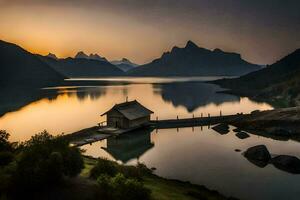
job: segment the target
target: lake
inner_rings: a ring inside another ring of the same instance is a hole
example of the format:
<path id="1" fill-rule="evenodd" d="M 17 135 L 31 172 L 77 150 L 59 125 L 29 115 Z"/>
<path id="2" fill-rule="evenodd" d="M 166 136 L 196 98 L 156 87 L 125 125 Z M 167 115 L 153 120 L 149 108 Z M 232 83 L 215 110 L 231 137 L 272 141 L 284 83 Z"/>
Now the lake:
<path id="1" fill-rule="evenodd" d="M 241 155 L 241 152 L 235 152 L 235 148 L 244 151 L 249 147 L 259 144 L 265 144 L 272 154 L 283 154 L 300 156 L 300 144 L 295 141 L 280 141 L 251 134 L 249 138 L 242 140 L 236 137 L 232 131 L 224 136 L 214 131 L 209 126 L 174 129 L 146 130 L 137 131 L 133 133 L 123 135 L 117 138 L 111 138 L 89 145 L 82 146 L 86 155 L 91 155 L 95 157 L 105 157 L 126 164 L 135 164 L 142 161 L 149 167 L 156 167 L 155 173 L 164 177 L 178 179 L 204 185 L 211 189 L 215 189 L 226 195 L 231 195 L 245 200 L 256 199 L 298 199 L 300 192 L 300 177 L 280 170 L 271 165 L 261 168 L 251 163 Z M 216 79 L 216 77 L 204 77 L 178 78 L 133 78 L 75 79 L 82 82 L 92 80 L 100 83 L 91 85 L 86 84 L 42 89 L 43 95 L 25 97 L 23 103 L 18 102 L 16 107 L 12 101 L 0 105 L 4 108 L 13 108 L 0 117 L 0 129 L 4 129 L 11 133 L 11 141 L 22 141 L 28 139 L 34 134 L 46 130 L 52 134 L 69 133 L 85 128 L 93 126 L 106 119 L 100 115 L 111 108 L 114 104 L 123 102 L 127 99 L 132 100 L 137 100 L 142 104 L 153 111 L 152 119 L 182 118 L 196 116 L 219 115 L 221 111 L 223 115 L 241 113 L 248 113 L 254 110 L 263 110 L 272 109 L 272 106 L 266 103 L 258 103 L 247 98 L 221 93 L 223 89 L 215 85 L 201 82 Z"/>

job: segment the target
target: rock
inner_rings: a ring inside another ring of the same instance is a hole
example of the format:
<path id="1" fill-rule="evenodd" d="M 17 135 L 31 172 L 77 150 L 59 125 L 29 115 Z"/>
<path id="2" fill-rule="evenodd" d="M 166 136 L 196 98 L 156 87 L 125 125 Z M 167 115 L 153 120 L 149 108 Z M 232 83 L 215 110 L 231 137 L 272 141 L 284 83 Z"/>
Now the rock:
<path id="1" fill-rule="evenodd" d="M 265 145 L 259 145 L 252 147 L 248 148 L 244 154 L 244 156 L 248 159 L 252 161 L 260 161 L 264 163 L 268 164 L 271 158 L 271 156 L 268 150 Z"/>
<path id="2" fill-rule="evenodd" d="M 245 132 L 239 132 L 235 134 L 239 139 L 245 139 L 251 136 Z"/>
<path id="3" fill-rule="evenodd" d="M 235 152 L 241 152 L 241 150 L 239 149 L 235 149 Z"/>
<path id="4" fill-rule="evenodd" d="M 284 171 L 291 173 L 298 174 L 300 174 L 300 161 L 297 157 L 293 156 L 285 155 L 280 155 L 271 159 L 271 163 L 277 168 Z"/>
<path id="5" fill-rule="evenodd" d="M 213 127 L 212 128 L 212 129 L 219 133 L 223 135 L 223 134 L 227 134 L 229 131 L 229 126 L 226 124 L 222 123 L 217 125 Z"/>
<path id="6" fill-rule="evenodd" d="M 233 129 L 233 132 L 240 132 L 242 131 L 238 128 Z"/>

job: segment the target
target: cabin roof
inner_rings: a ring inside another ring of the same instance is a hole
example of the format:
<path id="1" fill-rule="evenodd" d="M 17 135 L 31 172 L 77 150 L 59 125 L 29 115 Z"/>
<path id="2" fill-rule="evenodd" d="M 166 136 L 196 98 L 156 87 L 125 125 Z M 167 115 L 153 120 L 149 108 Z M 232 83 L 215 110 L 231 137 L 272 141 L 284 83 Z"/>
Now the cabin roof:
<path id="1" fill-rule="evenodd" d="M 101 116 L 105 115 L 109 112 L 113 110 L 117 110 L 119 112 L 125 117 L 130 120 L 139 119 L 137 118 L 145 117 L 153 113 L 154 112 L 150 110 L 139 103 L 138 101 L 134 100 L 135 101 L 126 102 L 118 104 L 117 104 L 114 106 L 109 110 L 101 115 Z"/>

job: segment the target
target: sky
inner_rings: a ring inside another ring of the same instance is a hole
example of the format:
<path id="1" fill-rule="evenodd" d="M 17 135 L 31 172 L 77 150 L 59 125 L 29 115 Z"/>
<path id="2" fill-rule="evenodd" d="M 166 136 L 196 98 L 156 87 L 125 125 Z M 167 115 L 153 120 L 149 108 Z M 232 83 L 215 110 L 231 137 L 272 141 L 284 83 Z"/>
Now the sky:
<path id="1" fill-rule="evenodd" d="M 192 40 L 199 46 L 210 49 L 218 48 L 227 51 L 240 53 L 245 60 L 259 64 L 270 64 L 300 47 L 300 0 L 294 0 L 83 0 L 0 0 L 0 39 L 20 45 L 31 52 L 45 55 L 51 52 L 60 57 L 74 56 L 79 50 L 88 53 L 97 53 L 111 60 L 120 59 L 125 57 L 139 64 L 147 63 L 156 58 L 160 57 L 163 52 L 168 51 L 174 46 L 183 47 L 188 40 Z"/>

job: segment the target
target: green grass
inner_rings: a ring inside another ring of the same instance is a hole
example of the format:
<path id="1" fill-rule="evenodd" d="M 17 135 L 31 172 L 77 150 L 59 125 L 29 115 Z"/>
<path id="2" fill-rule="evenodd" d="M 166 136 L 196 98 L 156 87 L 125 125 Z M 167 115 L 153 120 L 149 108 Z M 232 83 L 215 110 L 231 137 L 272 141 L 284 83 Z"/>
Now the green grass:
<path id="1" fill-rule="evenodd" d="M 170 200 L 168 199 L 177 200 L 193 200 L 197 199 L 214 200 L 223 200 L 228 199 L 215 191 L 209 190 L 203 186 L 194 185 L 187 182 L 183 182 L 179 181 L 166 179 L 153 175 L 154 176 L 150 176 L 144 177 L 144 185 L 152 191 L 152 196 L 153 200 Z"/>
<path id="2" fill-rule="evenodd" d="M 90 171 L 96 164 L 97 162 L 97 160 L 92 158 L 86 157 L 84 157 L 84 169 L 81 171 L 80 176 L 87 178 L 89 177 Z"/>
<path id="3" fill-rule="evenodd" d="M 207 189 L 203 186 L 196 185 L 186 182 L 179 181 L 162 178 L 155 175 L 151 174 L 149 175 L 145 175 L 142 180 L 145 187 L 151 190 L 151 198 L 154 200 L 194 200 L 198 199 L 209 200 L 224 200 L 229 199 L 215 191 Z M 89 177 L 90 171 L 97 162 L 95 158 L 84 157 L 85 167 L 80 175 L 85 178 Z"/>

